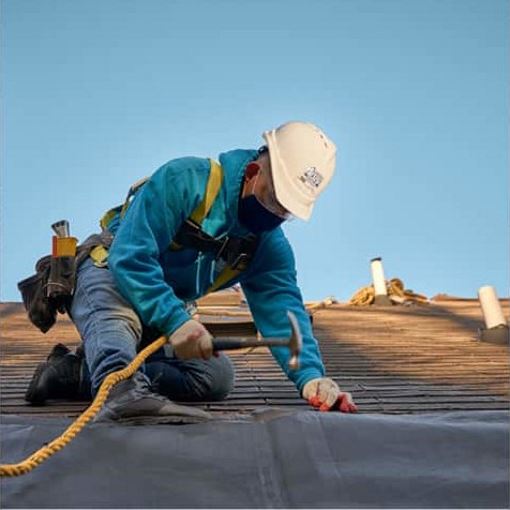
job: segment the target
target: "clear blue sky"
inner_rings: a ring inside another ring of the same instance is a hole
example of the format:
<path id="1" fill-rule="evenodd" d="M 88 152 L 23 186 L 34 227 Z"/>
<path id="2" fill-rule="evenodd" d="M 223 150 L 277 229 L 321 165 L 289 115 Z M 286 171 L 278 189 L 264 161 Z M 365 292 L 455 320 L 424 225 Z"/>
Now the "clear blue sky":
<path id="1" fill-rule="evenodd" d="M 2 92 L 1 219 L 1 301 L 20 300 L 15 282 L 31 274 L 36 258 L 50 251 L 51 223 L 62 218 L 70 219 L 72 232 L 82 240 L 97 228 L 98 219 L 106 209 L 121 202 L 130 184 L 172 158 L 188 155 L 209 157 L 233 148 L 258 148 L 261 132 L 289 120 L 315 121 L 336 143 L 340 151 L 335 179 L 318 204 L 311 222 L 295 221 L 285 227 L 297 256 L 299 281 L 306 300 L 332 295 L 344 300 L 370 281 L 369 259 L 382 255 L 387 277 L 399 276 L 411 289 L 431 296 L 439 292 L 474 297 L 479 285 L 494 284 L 500 296 L 508 295 L 509 265 L 508 193 L 509 45 L 509 2 L 497 0 L 270 0 L 254 1 L 226 0 L 3 0 L 1 10 Z"/>

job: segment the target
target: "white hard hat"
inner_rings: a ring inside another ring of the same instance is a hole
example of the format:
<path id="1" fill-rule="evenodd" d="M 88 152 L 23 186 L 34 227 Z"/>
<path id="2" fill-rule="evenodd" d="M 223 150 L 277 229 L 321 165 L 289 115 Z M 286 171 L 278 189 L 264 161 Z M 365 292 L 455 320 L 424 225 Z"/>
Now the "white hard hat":
<path id="1" fill-rule="evenodd" d="M 277 128 L 263 133 L 263 137 L 267 144 L 271 163 L 272 175 L 276 197 L 279 203 L 293 215 L 307 221 L 311 215 L 315 200 L 328 184 L 333 176 L 335 168 L 336 147 L 318 127 L 311 123 L 299 122 L 289 122 Z"/>

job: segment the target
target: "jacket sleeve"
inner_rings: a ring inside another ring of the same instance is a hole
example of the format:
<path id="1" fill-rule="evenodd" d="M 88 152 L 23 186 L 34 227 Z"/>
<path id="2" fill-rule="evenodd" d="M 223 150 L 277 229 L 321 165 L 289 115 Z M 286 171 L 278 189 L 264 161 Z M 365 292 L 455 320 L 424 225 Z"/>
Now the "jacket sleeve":
<path id="1" fill-rule="evenodd" d="M 172 240 L 180 226 L 200 202 L 207 178 L 209 161 L 196 158 L 184 158 L 166 164 L 158 170 L 135 196 L 117 232 L 109 253 L 108 264 L 120 293 L 131 303 L 144 323 L 169 335 L 190 318 L 182 301 L 177 298 L 171 286 L 165 281 L 163 269 L 160 263 L 160 254 L 169 248 Z"/>
<path id="2" fill-rule="evenodd" d="M 300 368 L 294 372 L 288 368 L 288 361 L 290 357 L 288 349 L 284 347 L 271 347 L 272 354 L 289 379 L 295 383 L 297 389 L 301 392 L 304 385 L 311 379 L 324 376 L 325 371 L 317 341 L 313 335 L 310 319 L 305 309 L 300 291 L 297 285 L 294 255 L 291 246 L 280 228 L 262 238 L 259 248 L 245 279 L 240 281 L 257 327 L 263 337 L 290 337 L 291 330 L 287 316 L 287 310 L 291 311 L 297 316 L 303 339 L 303 347 L 300 358 Z"/>

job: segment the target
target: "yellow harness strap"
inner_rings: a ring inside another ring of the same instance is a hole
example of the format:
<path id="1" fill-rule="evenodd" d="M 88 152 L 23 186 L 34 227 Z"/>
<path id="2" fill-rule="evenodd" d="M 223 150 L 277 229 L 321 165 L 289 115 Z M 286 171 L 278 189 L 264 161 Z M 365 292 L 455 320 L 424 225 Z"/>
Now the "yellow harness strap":
<path id="1" fill-rule="evenodd" d="M 223 179 L 223 169 L 217 162 L 211 159 L 211 169 L 207 184 L 206 190 L 204 198 L 197 208 L 193 212 L 189 218 L 199 226 L 208 214 L 220 190 Z"/>
<path id="2" fill-rule="evenodd" d="M 220 190 L 223 179 L 223 169 L 217 162 L 211 159 L 210 161 L 211 167 L 210 175 L 209 176 L 204 197 L 202 201 L 192 213 L 189 219 L 193 221 L 195 224 L 200 225 L 208 214 Z M 182 246 L 175 242 L 172 242 L 170 248 L 174 251 L 182 249 Z"/>

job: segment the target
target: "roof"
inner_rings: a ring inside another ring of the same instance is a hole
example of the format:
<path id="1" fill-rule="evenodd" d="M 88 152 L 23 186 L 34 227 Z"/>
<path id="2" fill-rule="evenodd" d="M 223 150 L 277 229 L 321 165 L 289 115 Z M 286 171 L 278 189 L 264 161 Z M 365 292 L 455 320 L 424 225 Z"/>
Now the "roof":
<path id="1" fill-rule="evenodd" d="M 474 300 L 446 300 L 423 305 L 382 307 L 378 306 L 358 307 L 338 303 L 314 313 L 314 330 L 322 351 L 328 375 L 334 378 L 342 388 L 352 393 L 361 413 L 413 413 L 458 410 L 504 410 L 509 408 L 510 380 L 508 347 L 477 341 L 477 329 L 484 326 L 478 303 Z M 35 366 L 42 361 L 55 343 L 61 342 L 71 346 L 79 345 L 79 337 L 72 323 L 62 315 L 55 327 L 44 335 L 29 323 L 21 303 L 2 303 L 0 307 L 2 321 L 0 350 L 1 414 L 12 414 L 77 416 L 88 404 L 80 402 L 52 402 L 40 408 L 24 403 L 23 395 Z M 262 406 L 278 406 L 309 409 L 292 384 L 285 377 L 266 349 L 234 351 L 229 352 L 236 369 L 236 388 L 226 401 L 201 405 L 212 412 L 249 412 Z M 201 318 L 216 335 L 229 334 L 254 335 L 254 330 L 249 313 L 240 303 L 239 298 L 201 301 Z M 503 301 L 505 312 L 509 311 L 508 301 Z"/>
<path id="2" fill-rule="evenodd" d="M 483 326 L 476 301 L 443 300 L 426 305 L 382 307 L 359 307 L 337 304 L 316 311 L 313 324 L 329 374 L 346 390 L 351 391 L 361 411 L 357 415 L 314 412 L 301 398 L 265 349 L 229 352 L 237 371 L 236 389 L 226 401 L 204 405 L 215 415 L 213 420 L 200 424 L 129 426 L 89 424 L 73 442 L 27 475 L 0 479 L 1 507 L 46 508 L 381 508 L 446 507 L 507 508 L 509 503 L 509 438 L 508 431 L 509 379 L 508 347 L 478 342 L 477 328 Z M 29 325 L 20 303 L 1 304 L 1 416 L 2 463 L 17 463 L 60 434 L 88 404 L 62 401 L 39 407 L 27 405 L 22 397 L 33 370 L 57 341 L 77 346 L 79 338 L 71 322 L 64 318 L 45 336 Z M 227 304 L 212 300 L 201 305 L 201 318 L 215 334 L 255 334 L 249 314 L 237 298 Z"/>

